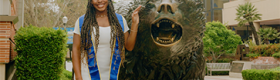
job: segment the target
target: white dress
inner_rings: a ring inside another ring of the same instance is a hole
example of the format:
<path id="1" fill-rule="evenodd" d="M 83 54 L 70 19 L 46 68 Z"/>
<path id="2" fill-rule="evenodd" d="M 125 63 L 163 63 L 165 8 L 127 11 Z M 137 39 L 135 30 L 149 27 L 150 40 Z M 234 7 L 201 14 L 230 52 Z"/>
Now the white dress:
<path id="1" fill-rule="evenodd" d="M 110 46 L 110 38 L 111 28 L 110 26 L 106 27 L 101 27 L 100 25 L 99 30 L 99 43 L 96 56 L 97 57 L 97 61 L 100 75 L 102 80 L 107 80 L 111 79 L 109 78 L 110 72 L 109 74 L 110 66 L 111 49 Z M 81 72 L 83 79 L 84 80 L 91 80 L 90 77 L 88 67 L 87 65 L 81 63 Z M 80 36 L 79 20 L 80 19 L 78 19 L 75 24 L 74 34 L 75 32 L 75 34 L 79 34 Z M 128 31 L 129 29 L 126 22 L 125 18 L 123 18 L 124 22 L 124 33 Z M 92 37 L 94 40 L 94 37 L 92 33 Z M 94 31 L 95 33 L 95 30 L 93 27 Z"/>

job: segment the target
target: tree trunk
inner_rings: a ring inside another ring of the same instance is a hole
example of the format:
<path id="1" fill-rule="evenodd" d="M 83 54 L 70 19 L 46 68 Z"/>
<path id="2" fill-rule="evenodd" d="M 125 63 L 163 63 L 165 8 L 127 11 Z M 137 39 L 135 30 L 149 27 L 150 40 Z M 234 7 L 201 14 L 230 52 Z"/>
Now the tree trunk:
<path id="1" fill-rule="evenodd" d="M 258 36 L 255 28 L 253 24 L 253 22 L 249 22 L 249 25 L 253 33 L 255 39 L 256 45 L 260 45 Z"/>
<path id="2" fill-rule="evenodd" d="M 214 55 L 212 58 L 212 63 L 216 63 L 217 59 Z"/>
<path id="3" fill-rule="evenodd" d="M 216 57 L 214 51 L 212 51 L 212 63 L 215 63 L 216 61 Z"/>
<path id="4" fill-rule="evenodd" d="M 268 39 L 265 39 L 266 44 L 270 44 Z"/>

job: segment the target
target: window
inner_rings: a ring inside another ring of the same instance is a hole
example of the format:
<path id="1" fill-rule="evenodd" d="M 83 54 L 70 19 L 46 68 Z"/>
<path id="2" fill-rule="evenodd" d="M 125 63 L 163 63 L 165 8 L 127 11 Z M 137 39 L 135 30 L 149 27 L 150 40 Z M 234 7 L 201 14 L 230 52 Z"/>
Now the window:
<path id="1" fill-rule="evenodd" d="M 227 2 L 229 2 L 229 0 L 204 0 L 205 10 L 205 12 L 206 22 L 217 21 L 223 22 L 222 21 L 222 14 L 223 4 Z"/>

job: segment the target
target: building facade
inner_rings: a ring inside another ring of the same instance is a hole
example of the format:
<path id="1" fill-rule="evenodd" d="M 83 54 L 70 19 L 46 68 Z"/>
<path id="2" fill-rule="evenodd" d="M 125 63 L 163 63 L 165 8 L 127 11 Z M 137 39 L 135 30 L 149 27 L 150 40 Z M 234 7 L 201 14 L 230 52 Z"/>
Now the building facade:
<path id="1" fill-rule="evenodd" d="M 252 39 L 252 33 L 250 28 L 248 28 L 248 24 L 246 24 L 242 27 L 237 27 L 238 23 L 235 19 L 236 19 L 237 15 L 236 17 L 237 10 L 236 12 L 237 7 L 241 4 L 246 4 L 244 3 L 249 2 L 257 8 L 258 13 L 263 15 L 260 17 L 263 19 L 254 21 L 254 25 L 257 31 L 261 28 L 271 27 L 279 31 L 280 31 L 280 0 L 236 0 L 234 1 L 228 2 L 223 4 L 222 15 L 222 17 L 223 23 L 227 23 L 227 25 L 239 35 L 240 35 L 243 40 L 250 39 Z M 269 41 L 272 43 L 277 40 L 273 40 L 275 41 Z"/>
<path id="2" fill-rule="evenodd" d="M 223 18 L 222 18 L 223 16 L 222 15 L 223 11 L 222 11 L 224 7 L 224 3 L 232 2 L 233 1 L 237 1 L 235 0 L 203 0 L 205 8 L 205 9 L 204 13 L 205 11 L 206 22 L 210 22 L 215 21 L 223 22 Z"/>
<path id="3" fill-rule="evenodd" d="M 13 60 L 17 54 L 14 50 L 15 45 L 14 42 L 14 37 L 16 30 L 16 29 L 21 28 L 19 27 L 23 25 L 23 13 L 24 9 L 23 4 L 24 0 L 0 0 L 0 80 L 13 80 L 14 72 L 15 74 L 14 64 L 14 60 Z"/>
<path id="4" fill-rule="evenodd" d="M 223 21 L 222 16 L 222 10 L 224 6 L 223 4 L 228 2 L 232 0 L 203 0 L 205 8 L 205 12 L 206 22 L 218 21 L 222 22 Z"/>

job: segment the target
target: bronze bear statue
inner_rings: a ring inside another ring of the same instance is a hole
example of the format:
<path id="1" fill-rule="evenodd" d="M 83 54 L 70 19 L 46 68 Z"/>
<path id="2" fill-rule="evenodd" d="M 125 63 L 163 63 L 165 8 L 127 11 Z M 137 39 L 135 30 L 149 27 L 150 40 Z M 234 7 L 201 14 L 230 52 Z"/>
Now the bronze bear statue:
<path id="1" fill-rule="evenodd" d="M 131 14 L 135 8 L 139 5 L 143 5 L 143 6 L 139 13 L 140 22 L 138 28 L 137 40 L 133 51 L 126 51 L 126 58 L 120 70 L 120 74 L 118 78 L 121 80 L 190 80 L 204 80 L 205 71 L 205 61 L 203 55 L 203 44 L 202 40 L 205 23 L 204 10 L 204 6 L 202 0 L 140 0 L 135 0 L 133 5 L 137 5 L 129 10 L 127 14 Z M 131 22 L 131 15 L 124 15 L 129 25 Z"/>

